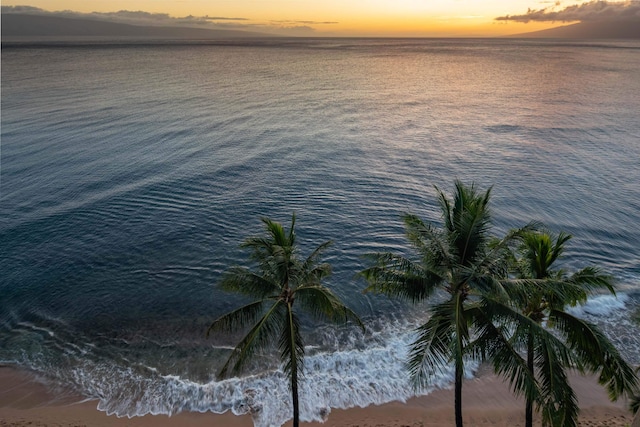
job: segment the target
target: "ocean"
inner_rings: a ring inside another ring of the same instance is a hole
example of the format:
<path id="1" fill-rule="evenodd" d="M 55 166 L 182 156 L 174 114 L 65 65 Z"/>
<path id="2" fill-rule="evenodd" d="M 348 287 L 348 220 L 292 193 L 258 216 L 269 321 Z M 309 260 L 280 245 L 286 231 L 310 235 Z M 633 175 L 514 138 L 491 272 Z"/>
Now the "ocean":
<path id="1" fill-rule="evenodd" d="M 413 329 L 428 317 L 428 304 L 418 306 L 362 292 L 366 284 L 355 274 L 365 267 L 364 253 L 390 251 L 411 255 L 399 216 L 408 211 L 437 224 L 441 220 L 434 186 L 450 192 L 456 179 L 492 190 L 493 234 L 498 235 L 534 219 L 573 235 L 561 264 L 569 271 L 596 264 L 617 279 L 618 297 L 598 296 L 572 311 L 599 325 L 632 364 L 640 364 L 640 325 L 632 320 L 640 305 L 640 42 L 486 39 L 284 39 L 211 43 L 3 44 L 1 85 L 0 246 L 0 363 L 26 370 L 50 386 L 95 400 L 99 409 L 115 415 L 173 414 L 183 411 L 253 413 L 255 426 L 279 426 L 291 417 L 289 390 L 274 353 L 259 354 L 246 375 L 218 382 L 214 376 L 237 337 L 204 337 L 211 321 L 247 300 L 215 288 L 227 267 L 247 263 L 247 253 L 238 247 L 246 237 L 262 234 L 261 216 L 287 224 L 295 212 L 302 256 L 327 239 L 334 242 L 324 257 L 334 269 L 326 284 L 363 318 L 368 330 L 303 322 L 307 345 L 305 373 L 301 383 L 301 420 L 324 420 L 333 408 L 364 406 L 414 397 L 403 362 Z M 451 371 L 434 372 L 431 389 L 451 385 Z M 473 377 L 476 364 L 470 363 L 467 377 Z"/>

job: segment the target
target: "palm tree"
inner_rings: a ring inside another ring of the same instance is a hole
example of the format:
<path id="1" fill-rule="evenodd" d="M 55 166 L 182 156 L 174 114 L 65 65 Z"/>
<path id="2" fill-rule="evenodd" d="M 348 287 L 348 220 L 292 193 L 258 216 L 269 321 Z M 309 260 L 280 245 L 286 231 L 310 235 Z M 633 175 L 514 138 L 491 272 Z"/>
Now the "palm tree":
<path id="1" fill-rule="evenodd" d="M 239 266 L 233 267 L 226 272 L 220 283 L 221 289 L 242 294 L 257 300 L 224 315 L 213 322 L 207 331 L 207 336 L 213 331 L 235 332 L 252 325 L 248 332 L 235 348 L 219 373 L 220 378 L 240 372 L 256 351 L 277 343 L 284 372 L 289 376 L 292 395 L 293 413 L 293 425 L 297 427 L 299 423 L 298 379 L 302 369 L 305 351 L 298 314 L 294 307 L 300 307 L 316 318 L 341 323 L 353 320 L 364 330 L 364 326 L 356 314 L 344 305 L 335 294 L 321 284 L 321 280 L 330 275 L 330 266 L 326 263 L 319 263 L 320 254 L 331 242 L 322 243 L 305 260 L 298 257 L 294 231 L 295 219 L 293 214 L 289 233 L 285 231 L 281 224 L 266 218 L 261 219 L 266 227 L 267 235 L 263 237 L 252 237 L 247 239 L 242 246 L 251 249 L 251 259 L 257 264 L 254 270 Z"/>
<path id="2" fill-rule="evenodd" d="M 542 424 L 565 427 L 577 425 L 578 405 L 576 397 L 569 383 L 566 370 L 570 368 L 599 374 L 599 383 L 605 385 L 612 400 L 616 399 L 622 394 L 632 394 L 637 388 L 638 382 L 633 370 L 624 360 L 613 345 L 596 326 L 578 318 L 565 311 L 565 307 L 586 301 L 588 296 L 603 290 L 615 294 L 612 278 L 594 267 L 587 267 L 571 275 L 560 269 L 553 269 L 553 263 L 561 257 L 565 243 L 572 237 L 562 232 L 556 236 L 546 231 L 520 234 L 521 242 L 517 264 L 518 277 L 527 290 L 514 295 L 513 301 L 525 316 L 537 325 L 546 325 L 546 328 L 538 327 L 529 322 L 520 322 L 515 329 L 514 339 L 526 349 L 526 360 L 529 371 L 537 377 L 539 384 L 538 409 L 542 411 Z M 532 427 L 534 396 L 526 396 L 526 427 Z M 548 331 L 553 328 L 554 334 Z"/>
<path id="3" fill-rule="evenodd" d="M 522 230 L 512 232 L 491 246 L 489 233 L 491 222 L 488 206 L 491 188 L 484 193 L 479 193 L 473 185 L 467 186 L 456 180 L 455 193 L 451 202 L 444 193 L 436 188 L 444 221 L 442 229 L 424 222 L 415 215 L 407 214 L 403 216 L 407 238 L 419 256 L 417 260 L 390 253 L 368 254 L 374 265 L 360 272 L 369 283 L 367 290 L 405 298 L 415 303 L 431 298 L 437 290 L 444 291 L 446 299 L 432 306 L 431 315 L 427 322 L 417 329 L 417 337 L 410 347 L 408 365 L 411 377 L 418 387 L 426 385 L 430 370 L 453 360 L 455 372 L 455 421 L 457 427 L 462 427 L 462 381 L 466 356 L 492 359 L 498 371 L 511 378 L 518 379 L 513 384 L 515 391 L 535 395 L 535 380 L 528 372 L 526 365 L 508 339 L 503 327 L 493 323 L 493 306 L 503 307 L 506 293 L 499 280 L 507 277 L 506 248 L 518 233 L 534 227 L 529 226 Z M 481 345 L 472 344 L 471 333 L 473 328 L 481 339 Z"/>

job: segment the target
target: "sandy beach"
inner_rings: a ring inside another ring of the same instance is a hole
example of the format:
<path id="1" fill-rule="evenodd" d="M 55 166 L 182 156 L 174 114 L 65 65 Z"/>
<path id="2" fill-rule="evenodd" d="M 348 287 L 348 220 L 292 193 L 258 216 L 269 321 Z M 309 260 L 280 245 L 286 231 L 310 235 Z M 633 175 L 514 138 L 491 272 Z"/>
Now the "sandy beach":
<path id="1" fill-rule="evenodd" d="M 182 426 L 189 427 L 210 426 L 253 427 L 250 415 L 183 413 L 171 417 L 163 415 L 128 418 L 118 418 L 97 410 L 95 401 L 78 401 L 77 397 L 49 390 L 41 384 L 32 380 L 29 375 L 9 367 L 1 367 L 0 372 L 0 426 L 94 426 L 98 427 L 117 426 L 144 427 Z M 370 427 L 408 427 L 453 426 L 453 390 L 439 390 L 429 395 L 409 400 L 405 403 L 393 402 L 383 405 L 332 411 L 325 423 L 302 423 L 309 426 Z M 466 426 L 494 426 L 515 427 L 524 425 L 524 402 L 511 394 L 506 384 L 489 372 L 480 372 L 476 378 L 465 381 L 463 388 L 464 420 Z M 574 375 L 571 380 L 578 394 L 581 409 L 580 426 L 631 426 L 633 417 L 627 409 L 625 401 L 610 402 L 603 388 L 599 386 L 593 377 L 582 377 Z"/>

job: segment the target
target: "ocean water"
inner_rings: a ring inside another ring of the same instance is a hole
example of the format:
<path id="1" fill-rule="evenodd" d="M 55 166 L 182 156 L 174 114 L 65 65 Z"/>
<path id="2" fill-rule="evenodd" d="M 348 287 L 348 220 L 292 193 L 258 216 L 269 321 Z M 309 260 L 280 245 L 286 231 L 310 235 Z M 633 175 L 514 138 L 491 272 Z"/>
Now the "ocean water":
<path id="1" fill-rule="evenodd" d="M 640 305 L 640 42 L 584 42 L 513 40 L 398 40 L 300 39 L 279 41 L 173 44 L 2 45 L 0 202 L 0 363 L 26 368 L 43 381 L 97 401 L 98 408 L 114 415 L 172 414 L 182 411 L 253 413 L 256 426 L 280 425 L 290 418 L 289 390 L 273 353 L 260 354 L 244 376 L 217 382 L 215 375 L 236 337 L 204 337 L 209 322 L 245 301 L 215 288 L 220 275 L 228 266 L 245 262 L 247 254 L 237 247 L 245 237 L 262 233 L 260 218 L 266 216 L 287 224 L 295 211 L 299 243 L 304 255 L 326 239 L 335 241 L 325 255 L 334 272 L 326 283 L 366 321 L 366 335 L 351 327 L 314 326 L 308 345 L 301 399 L 302 420 L 325 420 L 331 410 L 413 397 L 403 362 L 413 328 L 428 316 L 427 306 L 415 306 L 362 292 L 365 284 L 354 275 L 365 266 L 362 255 L 374 251 L 408 252 L 399 215 L 408 211 L 434 222 L 440 221 L 434 186 L 450 191 L 455 178 L 491 187 L 495 235 L 534 219 L 573 235 L 563 262 L 567 271 L 596 264 L 617 278 L 618 297 L 599 296 L 573 312 L 601 325 L 631 363 L 640 364 L 640 327 L 631 320 Z M 434 371 L 431 389 L 451 385 L 452 374 Z"/>

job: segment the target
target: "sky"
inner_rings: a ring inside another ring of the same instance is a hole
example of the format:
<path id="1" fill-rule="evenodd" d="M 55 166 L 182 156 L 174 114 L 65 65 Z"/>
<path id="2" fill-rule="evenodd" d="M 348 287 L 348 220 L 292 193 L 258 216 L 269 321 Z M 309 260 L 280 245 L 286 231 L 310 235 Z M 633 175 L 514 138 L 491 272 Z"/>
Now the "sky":
<path id="1" fill-rule="evenodd" d="M 136 24 L 184 25 L 226 29 L 239 29 L 302 36 L 460 37 L 489 37 L 524 33 L 581 21 L 585 16 L 600 17 L 617 13 L 640 18 L 640 0 L 622 2 L 550 0 L 323 0 L 103 0 L 96 1 L 78 0 L 32 0 L 2 1 L 3 12 L 19 10 L 18 6 L 27 4 L 37 12 L 59 12 L 91 15 L 105 19 Z"/>

